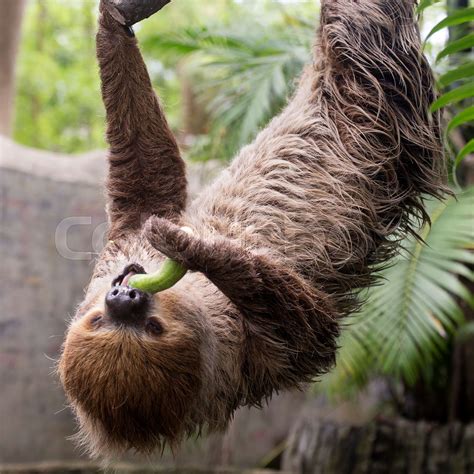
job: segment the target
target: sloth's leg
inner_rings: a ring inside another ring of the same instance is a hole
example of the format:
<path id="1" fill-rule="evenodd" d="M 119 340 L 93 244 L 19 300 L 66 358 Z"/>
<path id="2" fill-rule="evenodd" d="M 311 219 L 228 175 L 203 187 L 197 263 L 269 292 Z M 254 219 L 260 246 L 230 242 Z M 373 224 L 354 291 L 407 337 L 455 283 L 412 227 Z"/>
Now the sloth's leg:
<path id="1" fill-rule="evenodd" d="M 394 247 L 395 239 L 386 239 L 391 233 L 400 231 L 416 234 L 420 220 L 429 221 L 423 202 L 426 194 L 441 198 L 445 189 L 441 185 L 444 175 L 443 147 L 439 113 L 430 114 L 430 106 L 436 98 L 433 75 L 429 64 L 422 51 L 419 29 L 415 16 L 415 0 L 324 0 L 321 4 L 321 26 L 315 56 L 320 58 L 319 103 L 323 118 L 333 125 L 334 135 L 330 153 L 345 159 L 345 168 L 355 163 L 360 176 L 357 193 L 363 197 L 360 207 L 365 209 L 370 227 L 364 233 L 375 237 L 373 243 Z M 359 243 L 353 242 L 352 249 Z"/>
<path id="2" fill-rule="evenodd" d="M 244 336 L 242 352 L 242 385 L 239 389 L 247 403 L 256 404 L 264 397 L 279 389 L 293 387 L 326 371 L 333 365 L 336 347 L 335 340 L 338 334 L 337 314 L 328 297 L 294 272 L 268 257 L 252 253 L 221 236 L 208 241 L 184 232 L 176 225 L 164 219 L 151 217 L 145 226 L 145 233 L 152 246 L 192 270 L 201 272 L 223 292 L 239 311 L 243 318 Z"/>
<path id="3" fill-rule="evenodd" d="M 129 231 L 137 230 L 148 215 L 155 214 L 175 219 L 184 208 L 186 199 L 186 183 L 184 163 L 180 155 L 178 147 L 154 92 L 144 63 L 132 30 L 118 24 L 106 10 L 105 4 L 101 3 L 100 9 L 99 28 L 97 35 L 97 53 L 102 84 L 102 94 L 107 116 L 107 140 L 110 146 L 108 184 L 108 210 L 111 223 L 109 238 L 117 238 Z"/>

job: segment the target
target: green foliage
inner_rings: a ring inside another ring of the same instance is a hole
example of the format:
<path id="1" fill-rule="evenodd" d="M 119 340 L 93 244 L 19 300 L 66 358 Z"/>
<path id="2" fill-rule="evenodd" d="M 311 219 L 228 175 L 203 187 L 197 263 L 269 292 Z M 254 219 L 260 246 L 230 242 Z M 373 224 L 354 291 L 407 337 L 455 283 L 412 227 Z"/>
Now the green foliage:
<path id="1" fill-rule="evenodd" d="M 474 8 L 462 8 L 452 13 L 446 17 L 432 28 L 432 29 L 427 36 L 426 39 L 427 40 L 434 34 L 444 28 L 461 24 L 469 22 L 474 21 Z"/>
<path id="2" fill-rule="evenodd" d="M 420 13 L 428 7 L 440 2 L 442 0 L 421 0 L 419 3 L 418 8 L 418 12 L 420 12 Z"/>
<path id="3" fill-rule="evenodd" d="M 447 92 L 442 95 L 432 104 L 431 109 L 433 112 L 448 105 L 449 104 L 453 104 L 474 96 L 474 82 L 469 82 Z"/>
<path id="4" fill-rule="evenodd" d="M 104 131 L 105 113 L 101 98 L 97 63 L 95 57 L 95 37 L 98 0 L 82 0 L 78 2 L 58 2 L 54 0 L 29 0 L 23 26 L 23 38 L 20 49 L 17 68 L 18 73 L 14 137 L 18 142 L 34 147 L 69 153 L 74 153 L 97 148 L 105 148 Z M 179 126 L 180 118 L 179 96 L 180 86 L 173 68 L 154 58 L 149 58 L 149 67 L 154 83 L 165 106 L 169 121 L 176 130 Z M 167 24 L 167 20 L 179 26 L 180 10 L 167 8 L 163 12 L 144 23 L 149 28 L 157 25 L 162 30 Z M 184 21 L 193 21 L 191 4 Z M 146 28 L 139 24 L 135 29 L 140 37 Z"/>
<path id="5" fill-rule="evenodd" d="M 474 46 L 474 34 L 469 34 L 457 40 L 449 42 L 447 46 L 439 53 L 437 57 L 437 62 L 443 58 L 462 51 L 470 49 Z"/>
<path id="6" fill-rule="evenodd" d="M 243 145 L 252 140 L 258 130 L 283 107 L 295 84 L 295 80 L 305 63 L 310 60 L 310 49 L 314 26 L 301 19 L 282 13 L 280 17 L 267 24 L 250 17 L 244 19 L 234 18 L 230 25 L 211 25 L 186 29 L 177 33 L 150 36 L 146 44 L 158 54 L 172 55 L 186 60 L 187 69 L 196 83 L 205 85 L 195 87 L 211 119 L 211 132 L 205 145 L 199 149 L 199 153 L 210 157 L 229 158 Z"/>
<path id="7" fill-rule="evenodd" d="M 465 323 L 458 301 L 463 298 L 474 307 L 474 297 L 464 282 L 474 280 L 472 266 L 474 262 L 474 227 L 472 223 L 474 204 L 474 187 L 456 196 L 444 202 L 433 201 L 428 203 L 432 222 L 421 230 L 422 241 L 410 237 L 403 242 L 403 250 L 386 269 L 380 272 L 381 284 L 370 289 L 362 296 L 367 300 L 360 312 L 348 318 L 347 327 L 342 333 L 336 368 L 322 380 L 322 388 L 331 394 L 349 393 L 362 386 L 374 375 L 390 375 L 413 385 L 419 379 L 427 379 L 432 372 L 431 367 L 449 350 L 453 335 Z"/>
<path id="8" fill-rule="evenodd" d="M 467 123 L 474 121 L 474 106 L 470 106 L 462 110 L 452 119 L 450 121 L 447 128 L 448 133 L 452 131 L 455 128 Z"/>
<path id="9" fill-rule="evenodd" d="M 466 79 L 468 80 L 474 78 L 474 62 L 472 61 L 450 69 L 438 78 L 438 83 L 441 88 L 445 88 L 455 82 Z"/>
<path id="10" fill-rule="evenodd" d="M 104 146 L 103 135 L 103 126 L 104 114 L 102 110 L 95 58 L 94 34 L 95 30 L 95 1 L 85 0 L 68 4 L 67 8 L 62 8 L 53 2 L 41 0 L 31 0 L 27 12 L 23 29 L 23 38 L 18 63 L 18 77 L 14 137 L 17 141 L 35 147 L 67 152 L 75 152 Z"/>
<path id="11" fill-rule="evenodd" d="M 474 138 L 473 138 L 461 149 L 456 157 L 455 163 L 455 167 L 457 167 L 467 155 L 474 153 Z"/>
<path id="12" fill-rule="evenodd" d="M 441 96 L 434 102 L 431 108 L 434 111 L 444 107 L 449 107 L 449 112 L 454 116 L 450 121 L 447 128 L 448 134 L 458 127 L 462 127 L 473 123 L 474 113 L 473 105 L 474 91 L 474 63 L 472 52 L 474 45 L 474 33 L 469 32 L 474 20 L 474 7 L 466 7 L 451 12 L 434 26 L 427 36 L 427 40 L 436 33 L 444 29 L 457 26 L 461 34 L 449 40 L 445 46 L 438 54 L 436 58 L 437 63 L 444 59 L 449 59 L 448 68 L 440 77 L 438 83 L 442 92 Z M 472 152 L 472 145 L 468 142 L 461 150 L 457 150 L 457 155 L 454 162 L 456 168 L 468 154 Z M 418 7 L 422 10 L 434 2 L 424 2 Z"/>

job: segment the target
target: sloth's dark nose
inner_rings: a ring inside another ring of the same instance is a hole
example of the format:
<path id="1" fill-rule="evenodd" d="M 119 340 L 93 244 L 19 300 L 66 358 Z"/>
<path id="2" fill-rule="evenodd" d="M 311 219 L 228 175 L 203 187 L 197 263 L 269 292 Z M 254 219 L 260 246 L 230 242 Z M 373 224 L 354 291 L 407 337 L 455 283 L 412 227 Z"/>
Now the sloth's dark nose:
<path id="1" fill-rule="evenodd" d="M 146 313 L 149 306 L 149 296 L 145 293 L 127 286 L 118 285 L 112 288 L 106 295 L 105 302 L 108 314 L 115 321 L 126 324 L 135 324 L 145 319 Z"/>

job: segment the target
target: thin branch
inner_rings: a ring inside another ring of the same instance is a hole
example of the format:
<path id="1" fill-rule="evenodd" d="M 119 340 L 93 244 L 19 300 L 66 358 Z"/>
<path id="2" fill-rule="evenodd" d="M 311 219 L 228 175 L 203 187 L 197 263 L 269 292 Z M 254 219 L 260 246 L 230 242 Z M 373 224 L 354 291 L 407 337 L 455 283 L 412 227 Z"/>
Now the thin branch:
<path id="1" fill-rule="evenodd" d="M 104 2 L 107 6 L 110 13 L 118 22 L 126 26 L 130 26 L 152 15 L 161 9 L 172 0 L 104 0 Z"/>

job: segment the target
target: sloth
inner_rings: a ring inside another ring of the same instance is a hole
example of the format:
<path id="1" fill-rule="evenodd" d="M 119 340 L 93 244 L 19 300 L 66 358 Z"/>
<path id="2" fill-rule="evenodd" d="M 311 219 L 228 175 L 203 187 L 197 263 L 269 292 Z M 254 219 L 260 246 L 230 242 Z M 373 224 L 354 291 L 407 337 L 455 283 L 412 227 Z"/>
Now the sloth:
<path id="1" fill-rule="evenodd" d="M 341 320 L 360 306 L 360 290 L 374 283 L 374 272 L 392 257 L 404 235 L 416 235 L 420 224 L 430 221 L 424 207 L 425 196 L 443 197 L 444 165 L 439 116 L 428 112 L 435 97 L 432 73 L 422 53 L 413 0 L 323 0 L 311 64 L 307 64 L 287 105 L 193 202 L 187 202 L 185 164 L 153 89 L 132 30 L 119 24 L 101 3 L 96 47 L 107 119 L 107 140 L 110 147 L 107 185 L 108 241 L 97 262 L 84 299 L 68 327 L 58 367 L 59 376 L 79 425 L 78 441 L 94 456 L 111 457 L 129 450 L 148 453 L 167 445 L 175 448 L 190 434 L 225 430 L 237 407 L 259 406 L 279 390 L 298 388 L 317 379 L 334 365 Z M 153 295 L 127 285 L 132 275 L 157 271 L 166 257 L 174 260 L 190 271 L 171 288 Z"/>

